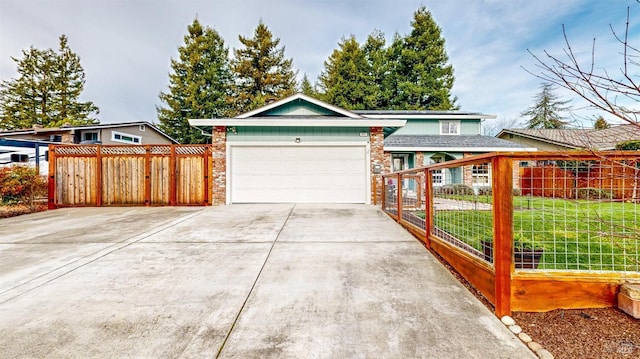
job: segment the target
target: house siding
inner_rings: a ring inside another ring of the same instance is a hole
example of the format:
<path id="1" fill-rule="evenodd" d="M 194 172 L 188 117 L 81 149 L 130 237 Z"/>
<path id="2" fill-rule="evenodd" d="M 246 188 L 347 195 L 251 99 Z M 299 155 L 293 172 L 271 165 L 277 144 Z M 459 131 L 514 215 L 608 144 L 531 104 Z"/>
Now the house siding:
<path id="1" fill-rule="evenodd" d="M 304 102 L 306 103 L 292 102 L 294 103 L 288 103 L 260 114 L 260 116 L 333 116 L 338 115 L 334 112 L 329 110 L 313 104 Z"/>
<path id="2" fill-rule="evenodd" d="M 446 121 L 448 120 L 430 119 L 408 119 L 406 125 L 393 133 L 397 135 L 440 135 L 440 121 Z M 480 120 L 470 119 L 460 119 L 460 134 L 465 135 L 473 135 L 480 134 Z"/>
<path id="3" fill-rule="evenodd" d="M 228 131 L 226 139 L 230 142 L 293 142 L 297 138 L 305 142 L 339 142 L 344 141 L 355 142 L 360 141 L 365 142 L 369 140 L 369 127 L 353 128 L 341 128 L 327 127 L 323 128 L 317 127 L 265 127 L 236 127 L 236 132 Z"/>

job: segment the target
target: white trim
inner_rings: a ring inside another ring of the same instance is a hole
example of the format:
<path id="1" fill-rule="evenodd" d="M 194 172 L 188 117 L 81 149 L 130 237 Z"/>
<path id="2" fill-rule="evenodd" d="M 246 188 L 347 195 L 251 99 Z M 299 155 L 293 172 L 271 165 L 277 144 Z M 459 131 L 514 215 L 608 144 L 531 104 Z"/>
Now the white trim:
<path id="1" fill-rule="evenodd" d="M 361 141 L 357 142 L 350 141 L 346 142 L 334 141 L 320 142 L 316 141 L 299 143 L 279 141 L 267 142 L 263 141 L 257 142 L 231 142 L 227 141 L 226 146 L 226 196 L 226 205 L 232 204 L 231 191 L 231 175 L 232 165 L 231 161 L 232 155 L 232 147 L 295 147 L 299 146 L 308 147 L 321 146 L 344 147 L 365 147 L 365 171 L 366 175 L 365 192 L 365 204 L 371 204 L 371 158 L 370 143 Z"/>
<path id="2" fill-rule="evenodd" d="M 537 148 L 519 148 L 489 147 L 420 147 L 388 147 L 384 146 L 383 150 L 389 152 L 534 152 L 538 150 Z"/>
<path id="3" fill-rule="evenodd" d="M 402 127 L 406 124 L 406 120 L 374 119 L 303 119 L 289 118 L 285 119 L 274 117 L 274 119 L 239 119 L 235 118 L 219 119 L 189 119 L 189 124 L 193 127 L 204 126 L 208 126 L 212 127 L 219 126 L 255 127 L 259 126 L 272 127 L 283 127 L 287 126 L 292 127 Z"/>
<path id="4" fill-rule="evenodd" d="M 142 137 L 122 132 L 114 131 L 112 129 L 111 134 L 111 141 L 122 143 L 139 145 L 142 144 Z M 115 135 L 119 135 L 121 137 L 125 136 L 127 137 L 131 137 L 133 141 L 129 141 L 121 139 L 117 139 Z M 138 140 L 138 142 L 135 142 L 136 137 Z"/>
<path id="5" fill-rule="evenodd" d="M 280 106 L 293 101 L 300 99 L 304 100 L 308 102 L 350 118 L 361 118 L 363 117 L 352 112 L 332 105 L 316 99 L 305 95 L 301 93 L 298 93 L 293 95 L 265 106 L 259 108 L 239 115 L 234 118 L 244 119 Z"/>
<path id="6" fill-rule="evenodd" d="M 408 114 L 404 115 L 400 114 L 363 114 L 362 116 L 366 118 L 395 119 L 447 119 L 451 120 L 468 119 L 495 119 L 498 117 L 495 115 L 477 114 L 457 114 L 454 113 L 450 114 Z"/>

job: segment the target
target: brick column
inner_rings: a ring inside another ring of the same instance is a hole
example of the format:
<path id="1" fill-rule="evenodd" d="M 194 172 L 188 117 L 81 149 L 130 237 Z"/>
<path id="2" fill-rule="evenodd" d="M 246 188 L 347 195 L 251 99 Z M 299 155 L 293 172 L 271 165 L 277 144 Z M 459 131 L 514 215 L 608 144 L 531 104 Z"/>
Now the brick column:
<path id="1" fill-rule="evenodd" d="M 211 151 L 213 159 L 213 169 L 212 167 L 213 184 L 212 205 L 226 205 L 226 126 L 218 126 L 213 128 L 212 147 Z"/>
<path id="2" fill-rule="evenodd" d="M 387 173 L 389 168 L 390 162 L 385 164 L 384 141 L 384 137 L 383 128 L 379 127 L 372 127 L 370 130 L 370 167 L 372 184 L 371 187 L 371 204 L 376 203 L 380 204 L 382 200 L 382 174 L 373 174 L 373 169 L 376 164 L 382 166 L 382 173 Z"/>
<path id="3" fill-rule="evenodd" d="M 472 166 L 473 168 L 472 164 L 467 166 L 463 166 L 463 184 L 473 188 Z M 468 156 L 473 156 L 473 153 L 463 153 L 463 158 L 470 157 Z"/>
<path id="4" fill-rule="evenodd" d="M 415 167 L 421 167 L 425 165 L 424 160 L 424 152 L 416 152 L 415 155 Z"/>

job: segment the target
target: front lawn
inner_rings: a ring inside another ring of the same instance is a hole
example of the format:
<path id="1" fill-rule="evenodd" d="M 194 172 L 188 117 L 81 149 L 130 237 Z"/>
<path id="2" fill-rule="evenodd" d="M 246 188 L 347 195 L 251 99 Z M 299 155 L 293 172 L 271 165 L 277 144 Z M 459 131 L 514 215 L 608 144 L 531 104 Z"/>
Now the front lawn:
<path id="1" fill-rule="evenodd" d="M 540 269 L 639 271 L 640 267 L 640 228 L 638 204 L 606 201 L 568 200 L 521 196 L 514 196 L 514 236 L 517 240 L 527 243 L 536 248 L 544 248 L 544 255 L 540 264 Z M 436 226 L 477 249 L 482 250 L 480 241 L 492 239 L 492 211 L 461 210 L 436 211 L 434 222 Z M 487 196 L 467 196 L 472 199 L 485 203 L 490 203 Z"/>

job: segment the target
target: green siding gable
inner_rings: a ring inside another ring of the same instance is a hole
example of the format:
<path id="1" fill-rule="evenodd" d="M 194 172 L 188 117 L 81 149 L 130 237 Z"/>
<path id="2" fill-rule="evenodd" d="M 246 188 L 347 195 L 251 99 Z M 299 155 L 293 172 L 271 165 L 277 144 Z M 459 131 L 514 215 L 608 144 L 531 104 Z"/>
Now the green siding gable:
<path id="1" fill-rule="evenodd" d="M 406 125 L 394 132 L 394 134 L 403 135 L 440 135 L 440 120 L 436 119 L 408 119 Z M 462 135 L 473 135 L 480 134 L 480 119 L 460 119 L 460 130 Z"/>
<path id="2" fill-rule="evenodd" d="M 337 116 L 344 117 L 344 116 L 320 106 L 304 101 L 294 101 L 282 105 L 259 114 L 256 116 Z"/>
<path id="3" fill-rule="evenodd" d="M 227 134 L 227 141 L 232 142 L 247 142 L 251 141 L 260 142 L 285 142 L 289 141 L 293 142 L 296 138 L 300 138 L 304 142 L 320 142 L 361 141 L 365 142 L 369 140 L 369 127 L 355 128 L 331 127 L 265 127 L 236 127 L 237 135 L 230 131 Z M 367 134 L 362 137 L 361 134 Z"/>

